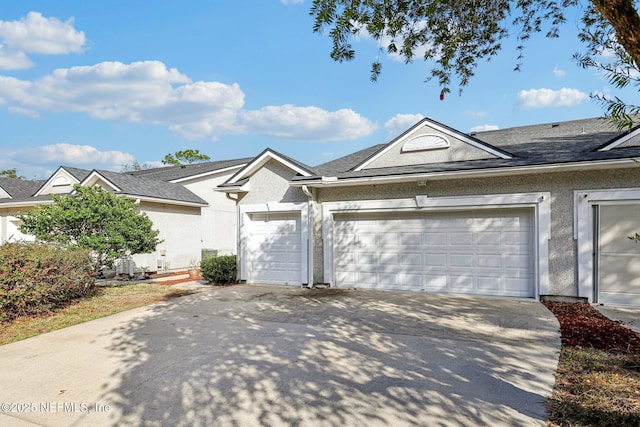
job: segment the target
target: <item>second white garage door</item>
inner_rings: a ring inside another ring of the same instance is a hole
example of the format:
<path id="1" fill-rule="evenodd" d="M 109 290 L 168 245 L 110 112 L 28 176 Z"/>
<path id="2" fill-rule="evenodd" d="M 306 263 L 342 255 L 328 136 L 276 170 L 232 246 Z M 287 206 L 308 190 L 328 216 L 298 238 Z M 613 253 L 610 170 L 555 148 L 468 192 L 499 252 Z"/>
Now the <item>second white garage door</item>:
<path id="1" fill-rule="evenodd" d="M 246 240 L 246 260 L 247 278 L 250 283 L 298 285 L 302 283 L 302 267 L 301 220 L 300 213 L 254 213 L 249 215 L 249 222 L 245 224 Z"/>
<path id="2" fill-rule="evenodd" d="M 640 244 L 628 238 L 640 232 L 640 204 L 624 204 L 620 205 L 604 205 L 598 207 L 599 217 L 598 227 L 599 231 L 596 244 L 597 282 L 596 286 L 597 302 L 605 304 L 640 306 Z"/>
<path id="3" fill-rule="evenodd" d="M 422 213 L 398 212 L 394 213 L 344 214 L 334 214 L 334 268 L 336 287 L 400 290 L 521 297 L 534 297 L 534 236 L 533 210 L 524 208 Z"/>

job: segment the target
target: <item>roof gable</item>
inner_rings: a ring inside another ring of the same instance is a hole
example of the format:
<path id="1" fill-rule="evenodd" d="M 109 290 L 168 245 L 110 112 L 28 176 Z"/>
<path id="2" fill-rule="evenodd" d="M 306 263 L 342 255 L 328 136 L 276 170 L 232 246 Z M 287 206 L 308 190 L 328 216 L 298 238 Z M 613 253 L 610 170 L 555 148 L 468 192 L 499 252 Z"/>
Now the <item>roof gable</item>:
<path id="1" fill-rule="evenodd" d="M 81 180 L 77 177 L 78 171 L 85 172 L 89 172 L 84 170 L 59 167 L 57 171 L 49 178 L 35 194 L 34 196 L 53 194 L 66 194 L 71 193 L 75 184 L 79 184 Z"/>
<path id="2" fill-rule="evenodd" d="M 83 186 L 95 186 L 97 185 L 108 191 L 121 192 L 122 190 L 115 185 L 102 175 L 98 171 L 94 170 L 85 179 L 81 184 Z"/>
<path id="3" fill-rule="evenodd" d="M 507 152 L 466 134 L 460 132 L 429 119 L 424 119 L 393 140 L 376 153 L 355 167 L 353 171 L 381 168 L 466 161 L 486 159 L 509 159 L 514 156 Z"/>
<path id="4" fill-rule="evenodd" d="M 308 166 L 291 158 L 276 152 L 270 149 L 266 149 L 235 174 L 226 182 L 223 185 L 239 184 L 243 180 L 250 177 L 270 161 L 275 161 L 292 170 L 299 175 L 307 177 L 315 175 L 315 171 Z"/>
<path id="5" fill-rule="evenodd" d="M 636 147 L 640 146 L 640 125 L 632 130 L 628 133 L 623 134 L 616 138 L 612 141 L 608 142 L 597 148 L 597 151 L 604 152 L 614 149 L 632 147 Z"/>
<path id="6" fill-rule="evenodd" d="M 12 198 L 11 197 L 11 196 L 8 192 L 3 189 L 5 188 L 0 187 L 0 199 Z"/>

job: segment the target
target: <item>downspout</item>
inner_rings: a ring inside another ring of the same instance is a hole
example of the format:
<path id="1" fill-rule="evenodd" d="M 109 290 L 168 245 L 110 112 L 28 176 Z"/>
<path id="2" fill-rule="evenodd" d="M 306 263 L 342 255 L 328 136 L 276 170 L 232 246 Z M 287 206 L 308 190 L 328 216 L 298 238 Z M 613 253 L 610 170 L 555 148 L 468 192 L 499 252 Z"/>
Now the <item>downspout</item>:
<path id="1" fill-rule="evenodd" d="M 241 229 L 241 214 L 237 204 L 238 202 L 239 196 L 237 193 L 233 193 L 225 192 L 226 198 L 236 203 L 236 240 L 235 244 L 236 252 L 236 280 L 240 280 L 241 270 L 241 253 L 240 249 Z M 231 197 L 232 193 L 236 195 L 236 197 Z"/>
<path id="2" fill-rule="evenodd" d="M 313 233 L 314 225 L 313 194 L 310 190 L 307 185 L 302 185 L 301 189 L 308 198 L 308 221 L 307 252 L 307 287 L 311 289 L 313 286 L 313 272 L 314 268 L 313 257 Z"/>

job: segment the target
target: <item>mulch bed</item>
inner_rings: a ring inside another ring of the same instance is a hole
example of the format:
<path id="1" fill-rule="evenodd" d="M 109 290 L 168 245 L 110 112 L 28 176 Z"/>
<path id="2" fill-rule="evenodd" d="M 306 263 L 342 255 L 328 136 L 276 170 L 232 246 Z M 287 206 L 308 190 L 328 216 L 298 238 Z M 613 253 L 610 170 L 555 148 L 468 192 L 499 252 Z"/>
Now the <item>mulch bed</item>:
<path id="1" fill-rule="evenodd" d="M 560 324 L 562 345 L 570 347 L 593 348 L 609 352 L 630 353 L 640 353 L 640 335 L 616 321 L 609 319 L 589 304 L 583 303 L 573 303 L 548 301 L 543 304 L 556 316 Z"/>

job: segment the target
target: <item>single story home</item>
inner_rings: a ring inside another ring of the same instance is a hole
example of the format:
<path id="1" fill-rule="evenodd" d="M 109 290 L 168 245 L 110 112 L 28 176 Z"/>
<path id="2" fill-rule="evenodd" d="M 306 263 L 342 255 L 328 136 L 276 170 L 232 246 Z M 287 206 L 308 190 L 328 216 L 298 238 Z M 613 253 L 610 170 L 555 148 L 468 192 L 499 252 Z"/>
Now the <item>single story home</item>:
<path id="1" fill-rule="evenodd" d="M 393 140 L 313 167 L 269 149 L 249 161 L 217 188 L 237 202 L 239 279 L 248 283 L 330 286 L 340 288 L 395 290 L 537 299 L 547 294 L 583 297 L 594 303 L 640 306 L 640 244 L 628 238 L 640 230 L 640 127 L 629 132 L 616 130 L 607 119 L 598 118 L 465 134 L 428 118 L 421 121 Z"/>
<path id="2" fill-rule="evenodd" d="M 131 262 L 119 262 L 120 273 L 129 273 L 129 266 L 134 270 L 156 271 L 185 269 L 193 262 L 199 262 L 204 253 L 234 254 L 237 246 L 236 206 L 234 201 L 214 189 L 252 160 L 248 158 L 150 169 L 128 172 L 115 172 L 103 170 L 89 170 L 62 166 L 46 180 L 27 180 L 0 178 L 0 242 L 23 240 L 32 240 L 33 236 L 23 235 L 19 229 L 20 222 L 16 215 L 36 206 L 54 203 L 50 194 L 71 194 L 74 184 L 99 186 L 136 202 L 139 212 L 144 212 L 149 216 L 163 241 L 153 253 L 133 255 Z"/>

